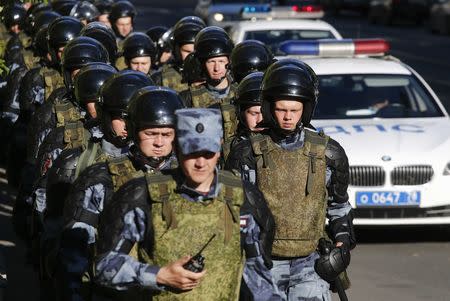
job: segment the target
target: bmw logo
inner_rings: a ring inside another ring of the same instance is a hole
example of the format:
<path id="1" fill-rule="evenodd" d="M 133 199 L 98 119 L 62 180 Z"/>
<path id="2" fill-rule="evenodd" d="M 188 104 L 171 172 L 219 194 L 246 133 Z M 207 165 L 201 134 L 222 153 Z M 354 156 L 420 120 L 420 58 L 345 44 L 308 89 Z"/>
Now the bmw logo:
<path id="1" fill-rule="evenodd" d="M 383 155 L 381 159 L 386 162 L 387 161 L 391 161 L 392 158 L 390 156 L 386 155 L 384 155 L 384 157 Z"/>

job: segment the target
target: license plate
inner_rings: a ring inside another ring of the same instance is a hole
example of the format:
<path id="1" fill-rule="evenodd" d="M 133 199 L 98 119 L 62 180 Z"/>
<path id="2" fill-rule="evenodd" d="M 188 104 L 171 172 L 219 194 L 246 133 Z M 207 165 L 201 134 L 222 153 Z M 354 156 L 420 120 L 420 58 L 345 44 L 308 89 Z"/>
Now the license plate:
<path id="1" fill-rule="evenodd" d="M 373 191 L 371 192 L 356 192 L 356 206 L 362 207 L 365 206 L 381 207 L 410 206 L 416 206 L 420 205 L 420 201 L 421 195 L 420 191 L 406 192 L 386 192 L 388 191 L 378 192 Z"/>

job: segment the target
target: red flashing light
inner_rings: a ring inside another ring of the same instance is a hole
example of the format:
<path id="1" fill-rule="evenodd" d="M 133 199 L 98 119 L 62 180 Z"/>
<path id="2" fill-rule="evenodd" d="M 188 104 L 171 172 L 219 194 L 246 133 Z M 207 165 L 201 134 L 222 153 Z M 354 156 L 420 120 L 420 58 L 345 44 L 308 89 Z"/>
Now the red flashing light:
<path id="1" fill-rule="evenodd" d="M 322 11 L 322 7 L 319 5 L 308 5 L 302 6 L 294 5 L 293 7 L 292 5 L 292 10 L 296 12 L 308 12 L 306 13 L 313 12 L 318 12 Z"/>
<path id="2" fill-rule="evenodd" d="M 388 52 L 390 48 L 390 44 L 386 40 L 380 39 L 356 39 L 354 40 L 355 50 L 355 54 L 367 54 L 382 53 L 386 53 Z"/>

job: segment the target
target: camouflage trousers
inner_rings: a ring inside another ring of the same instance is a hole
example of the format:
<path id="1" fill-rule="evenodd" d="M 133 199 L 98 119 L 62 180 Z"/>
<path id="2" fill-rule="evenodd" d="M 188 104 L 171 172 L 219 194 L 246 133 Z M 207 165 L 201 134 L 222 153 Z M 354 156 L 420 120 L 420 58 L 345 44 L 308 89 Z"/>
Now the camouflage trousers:
<path id="1" fill-rule="evenodd" d="M 317 274 L 314 269 L 314 262 L 319 256 L 316 251 L 309 256 L 290 260 L 273 260 L 273 268 L 270 270 L 283 300 L 296 301 L 331 301 L 330 285 Z"/>

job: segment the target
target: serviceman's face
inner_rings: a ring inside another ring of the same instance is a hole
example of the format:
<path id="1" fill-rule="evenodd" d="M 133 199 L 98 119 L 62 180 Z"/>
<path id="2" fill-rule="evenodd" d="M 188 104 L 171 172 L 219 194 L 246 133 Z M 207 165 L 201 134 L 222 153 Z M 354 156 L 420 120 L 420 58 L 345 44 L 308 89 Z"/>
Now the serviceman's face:
<path id="1" fill-rule="evenodd" d="M 220 156 L 220 152 L 215 153 L 211 152 L 198 152 L 187 155 L 179 154 L 182 169 L 188 181 L 196 185 L 199 185 L 206 182 L 211 180 L 214 176 L 215 168 L 217 164 L 218 160 Z"/>
<path id="2" fill-rule="evenodd" d="M 216 57 L 208 59 L 205 63 L 205 64 L 209 77 L 214 80 L 219 80 L 226 76 L 227 70 L 226 66 L 227 66 L 229 62 L 228 57 L 224 56 L 218 56 L 220 57 Z"/>
<path id="3" fill-rule="evenodd" d="M 194 45 L 193 43 L 191 44 L 185 44 L 180 47 L 180 52 L 182 60 L 184 61 L 187 56 L 194 51 Z"/>
<path id="4" fill-rule="evenodd" d="M 117 30 L 122 37 L 124 37 L 128 36 L 131 32 L 133 28 L 132 25 L 132 18 L 130 17 L 124 17 L 117 19 L 115 23 Z"/>
<path id="5" fill-rule="evenodd" d="M 98 17 L 98 21 L 103 23 L 109 27 L 111 28 L 111 24 L 108 18 L 109 15 L 107 14 L 103 14 Z"/>
<path id="6" fill-rule="evenodd" d="M 16 24 L 16 25 L 11 26 L 10 28 L 10 32 L 17 34 L 21 32 L 20 31 L 19 25 Z"/>
<path id="7" fill-rule="evenodd" d="M 151 58 L 147 56 L 148 57 L 137 57 L 130 60 L 130 68 L 135 71 L 139 71 L 145 74 L 148 74 L 150 70 L 151 64 Z"/>
<path id="8" fill-rule="evenodd" d="M 262 119 L 261 106 L 254 106 L 250 107 L 244 111 L 244 118 L 248 128 L 253 132 L 258 132 L 263 130 L 263 128 L 257 128 L 257 124 L 262 121 Z"/>
<path id="9" fill-rule="evenodd" d="M 280 100 L 275 102 L 274 107 L 274 115 L 277 122 L 281 129 L 288 130 L 295 130 L 296 126 L 301 119 L 303 110 L 303 105 L 301 102 L 289 100 Z"/>
<path id="10" fill-rule="evenodd" d="M 88 102 L 86 105 L 86 109 L 88 113 L 91 118 L 96 118 L 97 116 L 96 108 L 95 103 L 95 101 L 91 101 L 93 102 Z"/>
<path id="11" fill-rule="evenodd" d="M 171 58 L 172 54 L 170 51 L 166 51 L 162 53 L 159 61 L 164 64 L 165 63 Z"/>
<path id="12" fill-rule="evenodd" d="M 111 125 L 113 130 L 116 135 L 116 136 L 123 137 L 127 137 L 126 124 L 124 120 L 120 118 L 114 118 L 113 120 L 112 118 Z"/>
<path id="13" fill-rule="evenodd" d="M 168 155 L 172 152 L 175 135 L 175 129 L 168 127 L 162 127 L 160 128 L 149 128 L 142 130 L 138 132 L 139 147 L 142 153 L 147 157 L 164 157 Z"/>
<path id="14" fill-rule="evenodd" d="M 65 47 L 60 47 L 57 52 L 57 57 L 59 61 L 61 61 L 62 55 L 64 48 Z"/>

